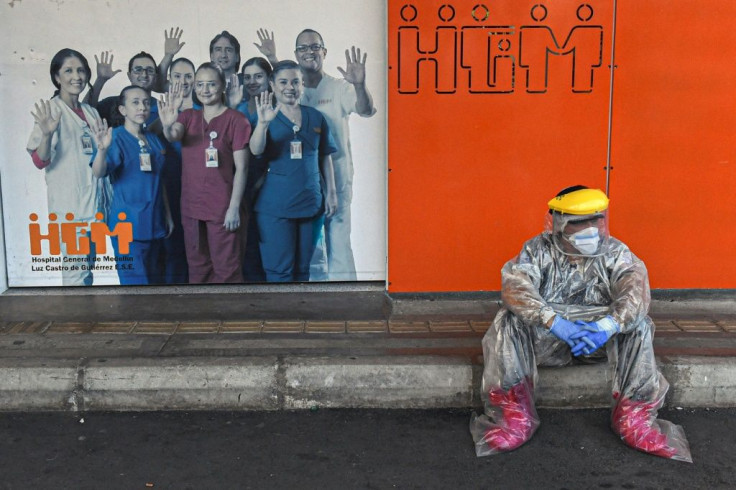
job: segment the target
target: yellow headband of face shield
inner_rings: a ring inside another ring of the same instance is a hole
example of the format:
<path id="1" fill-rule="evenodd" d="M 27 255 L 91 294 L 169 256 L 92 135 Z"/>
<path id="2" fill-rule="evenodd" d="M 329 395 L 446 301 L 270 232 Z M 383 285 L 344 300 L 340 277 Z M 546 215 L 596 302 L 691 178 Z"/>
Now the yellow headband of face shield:
<path id="1" fill-rule="evenodd" d="M 581 189 L 559 196 L 555 197 L 548 202 L 549 209 L 562 214 L 581 215 L 588 215 L 603 212 L 608 208 L 609 200 L 607 196 L 601 190 L 595 189 Z"/>

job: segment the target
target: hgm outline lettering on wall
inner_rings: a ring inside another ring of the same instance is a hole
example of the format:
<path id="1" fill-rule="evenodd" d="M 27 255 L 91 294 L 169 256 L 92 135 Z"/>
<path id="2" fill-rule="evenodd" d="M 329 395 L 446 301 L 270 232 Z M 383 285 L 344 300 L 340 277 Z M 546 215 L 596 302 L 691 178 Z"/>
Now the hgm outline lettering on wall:
<path id="1" fill-rule="evenodd" d="M 491 10 L 483 3 L 458 14 L 451 4 L 441 5 L 437 12 L 438 23 L 431 32 L 420 32 L 420 27 L 413 24 L 419 14 L 418 6 L 406 3 L 399 12 L 402 23 L 398 28 L 397 59 L 398 71 L 398 93 L 403 94 L 418 94 L 427 70 L 421 70 L 422 65 L 429 65 L 434 73 L 434 91 L 439 94 L 453 94 L 462 89 L 472 94 L 506 94 L 515 92 L 517 67 L 522 71 L 524 88 L 527 93 L 543 94 L 548 91 L 549 64 L 559 57 L 572 56 L 572 69 L 570 87 L 573 93 L 589 93 L 593 91 L 594 72 L 602 66 L 603 26 L 590 23 L 595 13 L 591 5 L 582 2 L 574 13 L 581 24 L 574 26 L 565 36 L 553 31 L 545 22 L 549 11 L 544 4 L 534 4 L 529 13 L 533 25 L 486 25 L 491 17 Z M 467 74 L 467 83 L 458 80 L 461 74 Z M 467 18 L 468 24 L 450 25 Z"/>
<path id="2" fill-rule="evenodd" d="M 120 220 L 111 232 L 106 223 L 102 222 L 103 213 L 97 213 L 95 216 L 98 221 L 87 223 L 74 221 L 74 216 L 71 212 L 65 215 L 67 222 L 57 223 L 58 216 L 54 213 L 49 214 L 49 222 L 46 235 L 41 232 L 41 226 L 37 222 L 39 217 L 34 213 L 30 214 L 29 234 L 31 255 L 42 255 L 42 242 L 47 240 L 49 247 L 49 254 L 54 255 L 61 255 L 61 242 L 66 246 L 66 255 L 89 255 L 91 251 L 90 242 L 94 243 L 97 254 L 106 254 L 106 237 L 117 237 L 118 241 L 120 254 L 129 254 L 129 246 L 133 239 L 133 226 L 131 222 L 123 221 L 128 217 L 122 212 L 117 215 Z"/>

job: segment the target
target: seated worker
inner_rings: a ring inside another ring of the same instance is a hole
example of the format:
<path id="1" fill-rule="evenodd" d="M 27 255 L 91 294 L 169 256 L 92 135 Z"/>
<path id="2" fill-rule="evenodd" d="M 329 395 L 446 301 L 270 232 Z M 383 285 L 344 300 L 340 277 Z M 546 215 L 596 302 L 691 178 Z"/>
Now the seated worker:
<path id="1" fill-rule="evenodd" d="M 650 301 L 650 292 L 646 267 L 623 243 L 609 235 L 607 215 L 608 199 L 602 191 L 580 186 L 563 189 L 549 204 L 546 231 L 526 242 L 518 256 L 505 264 L 502 270 L 502 306 L 482 341 L 485 362 L 481 391 L 485 413 L 472 418 L 470 427 L 478 457 L 516 449 L 531 438 L 540 423 L 534 405 L 534 390 L 538 379 L 537 366 L 565 366 L 573 363 L 575 358 L 584 362 L 596 357 L 608 359 L 612 374 L 612 429 L 631 447 L 662 457 L 692 462 L 686 437 L 681 427 L 656 418 L 669 386 L 657 367 L 652 346 L 654 326 L 647 314 Z"/>

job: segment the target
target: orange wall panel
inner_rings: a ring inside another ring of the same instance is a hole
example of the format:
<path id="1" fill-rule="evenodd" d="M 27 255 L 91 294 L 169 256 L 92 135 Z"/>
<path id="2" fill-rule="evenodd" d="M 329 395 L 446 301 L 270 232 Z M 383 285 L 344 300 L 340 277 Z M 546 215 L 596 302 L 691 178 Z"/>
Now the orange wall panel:
<path id="1" fill-rule="evenodd" d="M 389 44 L 389 288 L 390 292 L 499 290 L 501 265 L 519 251 L 522 242 L 542 230 L 547 200 L 565 186 L 581 183 L 604 188 L 607 142 L 612 14 L 611 2 L 586 2 L 559 0 L 542 5 L 537 1 L 454 2 L 425 0 L 413 3 L 388 1 Z"/>
<path id="2" fill-rule="evenodd" d="M 736 30 L 732 27 L 736 17 L 736 3 L 732 0 L 696 0 L 669 2 L 658 0 L 620 1 L 618 5 L 612 141 L 611 208 L 611 231 L 623 239 L 648 265 L 652 288 L 736 288 L 736 88 Z"/>

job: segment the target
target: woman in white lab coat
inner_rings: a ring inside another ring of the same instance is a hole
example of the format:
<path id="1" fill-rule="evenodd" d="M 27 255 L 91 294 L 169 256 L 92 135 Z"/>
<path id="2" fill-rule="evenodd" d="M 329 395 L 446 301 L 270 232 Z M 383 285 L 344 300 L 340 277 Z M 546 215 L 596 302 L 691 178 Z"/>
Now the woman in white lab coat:
<path id="1" fill-rule="evenodd" d="M 88 223 L 98 221 L 96 214 L 103 212 L 107 182 L 99 179 L 94 176 L 89 164 L 95 148 L 90 128 L 102 122 L 95 108 L 80 102 L 80 95 L 89 86 L 91 71 L 86 58 L 75 50 L 65 48 L 58 52 L 51 61 L 50 76 L 56 90 L 51 100 L 39 100 L 32 112 L 35 122 L 27 147 L 35 166 L 44 171 L 47 188 L 49 221 Z M 68 247 L 63 239 L 60 250 L 63 256 L 87 257 L 87 262 L 71 262 L 76 268 L 69 267 L 62 271 L 62 284 L 74 286 L 91 285 L 93 280 L 91 271 L 95 253 L 94 246 L 88 238 L 88 226 L 79 226 L 75 247 Z"/>

